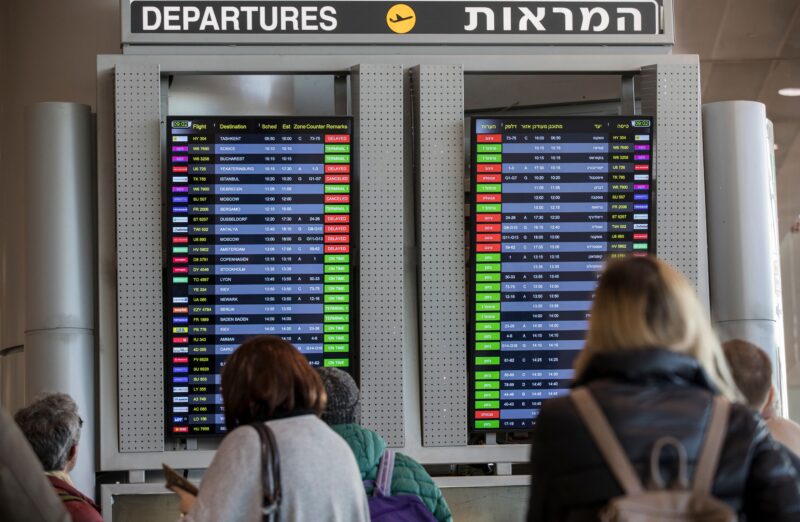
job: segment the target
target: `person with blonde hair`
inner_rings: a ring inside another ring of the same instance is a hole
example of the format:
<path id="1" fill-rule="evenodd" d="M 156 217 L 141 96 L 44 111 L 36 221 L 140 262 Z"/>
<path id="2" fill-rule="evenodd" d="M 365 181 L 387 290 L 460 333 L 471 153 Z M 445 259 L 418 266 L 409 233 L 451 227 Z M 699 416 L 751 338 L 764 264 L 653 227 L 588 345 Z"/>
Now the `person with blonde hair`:
<path id="1" fill-rule="evenodd" d="M 586 345 L 576 361 L 574 388 L 591 397 L 608 423 L 626 457 L 641 484 L 651 484 L 651 451 L 656 441 L 667 435 L 684 447 L 689 477 L 694 477 L 702 446 L 710 429 L 714 405 L 724 403 L 729 413 L 720 428 L 721 450 L 711 483 L 711 495 L 746 520 L 800 520 L 800 483 L 787 453 L 771 438 L 764 424 L 739 401 L 743 399 L 733 380 L 721 348 L 705 312 L 687 280 L 667 264 L 652 257 L 629 257 L 610 261 L 602 272 L 591 310 Z M 583 421 L 574 389 L 572 395 L 545 401 L 536 422 L 531 449 L 532 483 L 528 521 L 596 520 L 604 507 L 626 493 L 595 441 L 596 429 Z M 679 453 L 668 448 L 654 461 L 669 485 L 679 475 Z M 714 400 L 718 396 L 726 397 L 726 401 Z"/>

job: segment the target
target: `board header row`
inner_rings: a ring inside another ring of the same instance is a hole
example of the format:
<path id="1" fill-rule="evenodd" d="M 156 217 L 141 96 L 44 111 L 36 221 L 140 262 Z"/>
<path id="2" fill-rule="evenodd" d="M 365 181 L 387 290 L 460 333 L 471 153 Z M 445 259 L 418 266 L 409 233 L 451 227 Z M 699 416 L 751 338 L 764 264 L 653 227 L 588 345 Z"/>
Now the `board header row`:
<path id="1" fill-rule="evenodd" d="M 123 0 L 123 43 L 161 45 L 279 44 L 284 45 L 354 44 L 555 45 L 559 44 L 604 45 L 608 44 L 661 45 L 671 42 L 671 31 L 665 30 L 665 5 L 670 8 L 666 15 L 671 16 L 671 0 L 559 0 L 411 1 L 403 3 L 379 1 L 337 0 L 319 1 L 193 0 Z"/>

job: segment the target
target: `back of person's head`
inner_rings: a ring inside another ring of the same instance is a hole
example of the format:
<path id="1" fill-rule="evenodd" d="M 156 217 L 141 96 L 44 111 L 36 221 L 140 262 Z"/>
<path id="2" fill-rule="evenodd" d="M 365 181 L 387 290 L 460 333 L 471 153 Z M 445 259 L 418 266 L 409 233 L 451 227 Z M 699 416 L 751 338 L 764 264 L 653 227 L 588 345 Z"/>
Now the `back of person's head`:
<path id="1" fill-rule="evenodd" d="M 83 422 L 78 413 L 77 405 L 69 395 L 61 393 L 47 393 L 39 396 L 28 406 L 18 411 L 14 418 L 42 464 L 45 471 L 63 471 L 72 456 L 72 450 L 79 442 L 81 429 Z"/>
<path id="2" fill-rule="evenodd" d="M 756 345 L 740 339 L 735 339 L 723 343 L 723 350 L 734 380 L 738 388 L 751 408 L 755 410 L 761 410 L 766 404 L 772 384 L 772 366 L 768 355 Z"/>
<path id="3" fill-rule="evenodd" d="M 345 424 L 360 424 L 361 418 L 361 410 L 359 390 L 355 381 L 348 373 L 338 368 L 319 368 L 318 372 L 324 385 L 327 397 L 327 404 L 321 419 L 330 425 Z"/>
<path id="4" fill-rule="evenodd" d="M 230 431 L 241 425 L 278 418 L 302 411 L 320 415 L 325 405 L 325 393 L 321 380 L 305 358 L 293 345 L 279 337 L 265 335 L 250 338 L 237 348 L 223 366 L 221 382 L 226 427 Z"/>
<path id="5" fill-rule="evenodd" d="M 738 400 L 740 395 L 733 382 L 718 340 L 692 287 L 684 277 L 667 264 L 653 257 L 631 257 L 609 261 L 601 275 L 592 306 L 586 343 L 576 363 L 576 375 L 579 379 L 590 360 L 595 354 L 654 348 L 661 348 L 694 357 L 721 392 L 732 400 Z"/>

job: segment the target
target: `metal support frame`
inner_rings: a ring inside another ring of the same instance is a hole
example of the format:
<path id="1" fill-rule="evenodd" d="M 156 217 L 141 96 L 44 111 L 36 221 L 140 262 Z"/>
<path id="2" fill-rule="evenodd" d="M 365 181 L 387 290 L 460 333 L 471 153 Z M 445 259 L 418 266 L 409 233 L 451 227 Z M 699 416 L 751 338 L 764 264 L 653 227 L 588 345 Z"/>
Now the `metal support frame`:
<path id="1" fill-rule="evenodd" d="M 708 303 L 708 266 L 705 252 L 704 190 L 701 182 L 698 61 L 696 56 L 649 54 L 609 55 L 502 54 L 497 49 L 437 50 L 433 48 L 413 48 L 380 55 L 381 65 L 360 67 L 359 74 L 384 75 L 397 85 L 370 80 L 398 95 L 393 104 L 403 99 L 403 64 L 464 66 L 464 73 L 551 73 L 648 72 L 659 88 L 643 94 L 644 113 L 657 115 L 657 140 L 663 142 L 656 159 L 657 169 L 665 173 L 659 181 L 659 199 L 668 203 L 658 205 L 659 251 L 686 273 L 695 284 L 703 302 Z M 117 324 L 117 285 L 116 230 L 114 107 L 114 69 L 137 66 L 160 69 L 162 74 L 233 74 L 308 73 L 347 74 L 355 65 L 374 63 L 377 57 L 344 48 L 327 48 L 324 54 L 315 54 L 312 47 L 293 54 L 247 55 L 177 55 L 99 56 L 98 61 L 98 171 L 99 313 L 100 443 L 100 470 L 157 469 L 163 461 L 178 469 L 207 467 L 214 454 L 212 448 L 196 451 L 164 451 L 158 449 L 135 453 L 119 451 L 121 390 L 116 379 L 121 356 L 117 339 L 125 341 Z M 362 293 L 362 309 L 373 308 L 372 314 L 387 313 L 387 305 L 398 317 L 378 319 L 385 331 L 380 350 L 361 364 L 379 364 L 385 355 L 394 364 L 398 359 L 403 393 L 395 402 L 386 387 L 366 390 L 390 401 L 385 405 L 378 400 L 366 408 L 382 416 L 389 425 L 399 427 L 399 435 L 389 441 L 425 464 L 444 464 L 490 462 L 510 463 L 528 461 L 528 445 L 430 446 L 423 444 L 420 405 L 424 379 L 419 368 L 410 368 L 419 355 L 420 345 L 408 313 L 417 307 L 402 270 L 413 267 L 417 254 L 414 248 L 403 248 L 403 225 L 383 231 L 398 242 L 392 245 L 390 267 L 382 267 L 376 253 L 361 255 L 362 270 L 398 270 L 399 278 L 384 294 L 384 299 Z M 402 147 L 366 162 L 362 156 L 361 170 L 374 172 L 374 178 L 358 187 L 363 213 L 387 211 L 381 205 L 369 204 L 369 198 L 384 197 L 390 185 L 396 192 L 388 209 L 403 208 L 399 216 L 413 216 L 413 203 L 402 197 L 404 189 L 402 178 L 394 185 L 398 166 L 404 165 L 405 152 Z M 371 117 L 364 112 L 366 100 L 359 98 L 365 87 L 363 75 L 353 91 L 353 113 L 360 111 L 361 138 L 371 147 L 398 146 L 385 141 L 390 134 L 368 135 L 377 129 L 378 121 L 390 125 L 392 139 L 403 141 L 402 117 L 396 120 L 397 108 L 382 106 L 376 93 Z M 386 245 L 377 237 L 370 237 L 362 222 L 362 244 Z M 378 216 L 367 217 L 367 222 L 379 227 L 384 223 Z M 390 279 L 363 279 L 362 284 L 380 284 Z M 379 332 L 367 332 L 367 339 L 379 340 Z M 377 179 L 388 171 L 391 181 Z M 487 477 L 486 485 L 502 477 Z M 368 350 L 370 345 L 364 338 L 361 345 Z M 159 338 L 158 365 L 161 360 Z"/>
<path id="2" fill-rule="evenodd" d="M 466 286 L 464 226 L 464 89 L 463 67 L 459 65 L 421 65 L 411 70 L 414 96 L 417 231 L 418 251 L 420 348 L 421 353 L 423 444 L 427 446 L 458 446 L 467 444 L 467 379 L 465 290 Z"/>
<path id="3" fill-rule="evenodd" d="M 636 114 L 635 74 L 623 74 L 621 78 L 621 115 L 632 115 Z"/>

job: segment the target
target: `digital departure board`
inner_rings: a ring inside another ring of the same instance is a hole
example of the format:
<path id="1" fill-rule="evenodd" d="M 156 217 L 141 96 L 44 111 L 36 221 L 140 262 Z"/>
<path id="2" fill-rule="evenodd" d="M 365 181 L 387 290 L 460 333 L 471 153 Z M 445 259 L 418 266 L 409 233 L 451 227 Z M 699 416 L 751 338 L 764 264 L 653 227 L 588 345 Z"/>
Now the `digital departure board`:
<path id="1" fill-rule="evenodd" d="M 469 358 L 470 362 L 470 428 L 471 432 L 532 429 L 543 400 L 569 393 L 575 357 L 583 347 L 590 308 L 602 264 L 607 257 L 646 255 L 654 247 L 653 119 L 645 117 L 490 117 L 472 119 L 471 139 L 471 254 Z"/>
<path id="2" fill-rule="evenodd" d="M 219 434 L 225 431 L 220 390 L 221 367 L 228 356 L 248 337 L 261 334 L 277 335 L 294 344 L 312 365 L 354 369 L 356 353 L 352 330 L 354 286 L 352 264 L 353 231 L 351 194 L 353 170 L 352 118 L 340 117 L 169 117 L 167 121 L 166 230 L 165 354 L 167 429 L 169 435 Z"/>

